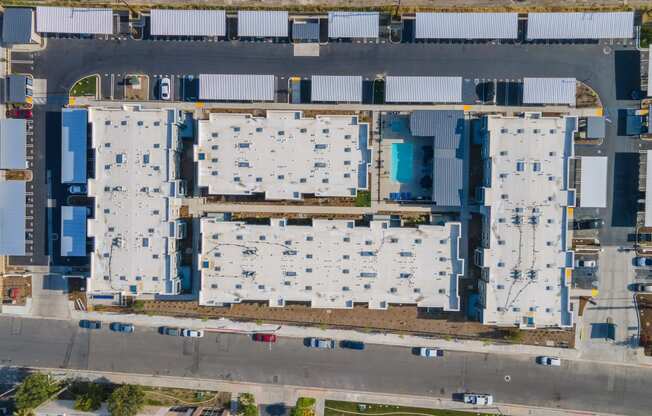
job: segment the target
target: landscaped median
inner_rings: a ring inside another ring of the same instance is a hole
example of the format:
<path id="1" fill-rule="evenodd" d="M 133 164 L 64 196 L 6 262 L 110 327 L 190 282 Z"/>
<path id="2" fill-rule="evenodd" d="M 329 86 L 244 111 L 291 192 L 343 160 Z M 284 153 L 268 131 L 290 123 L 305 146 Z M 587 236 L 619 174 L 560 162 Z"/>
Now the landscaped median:
<path id="1" fill-rule="evenodd" d="M 69 95 L 72 97 L 96 97 L 97 95 L 99 80 L 99 75 L 95 74 L 83 78 L 79 80 L 74 84 L 70 90 Z"/>
<path id="2" fill-rule="evenodd" d="M 443 409 L 432 409 L 391 405 L 359 403 L 327 400 L 325 404 L 325 409 L 324 416 L 346 416 L 357 415 L 396 416 L 469 416 L 473 415 L 482 416 L 489 416 L 489 413 L 483 413 L 475 411 L 471 412 Z"/>

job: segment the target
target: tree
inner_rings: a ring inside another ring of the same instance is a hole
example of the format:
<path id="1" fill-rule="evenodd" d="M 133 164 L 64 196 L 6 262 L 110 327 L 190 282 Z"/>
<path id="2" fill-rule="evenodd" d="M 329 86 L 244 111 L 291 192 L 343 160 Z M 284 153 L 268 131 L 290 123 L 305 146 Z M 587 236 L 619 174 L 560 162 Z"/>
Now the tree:
<path id="1" fill-rule="evenodd" d="M 135 416 L 144 407 L 145 401 L 145 394 L 140 386 L 130 385 L 123 385 L 114 390 L 108 400 L 108 410 L 112 416 Z"/>
<path id="2" fill-rule="evenodd" d="M 290 416 L 315 416 L 316 412 L 315 407 L 316 400 L 313 398 L 305 397 L 298 398 L 295 406 L 290 413 Z"/>
<path id="3" fill-rule="evenodd" d="M 241 393 L 238 398 L 238 407 L 239 411 L 238 416 L 258 416 L 258 409 L 255 403 L 255 399 L 253 394 L 247 393 Z"/>
<path id="4" fill-rule="evenodd" d="M 17 389 L 15 397 L 15 401 L 17 410 L 28 411 L 26 410 L 34 409 L 47 400 L 55 393 L 59 390 L 59 384 L 51 380 L 49 375 L 40 373 L 35 373 L 28 376 Z"/>
<path id="5" fill-rule="evenodd" d="M 84 388 L 74 394 L 76 398 L 74 408 L 78 410 L 87 412 L 96 410 L 101 407 L 102 402 L 106 400 L 106 395 L 104 386 L 94 383 L 85 383 Z"/>

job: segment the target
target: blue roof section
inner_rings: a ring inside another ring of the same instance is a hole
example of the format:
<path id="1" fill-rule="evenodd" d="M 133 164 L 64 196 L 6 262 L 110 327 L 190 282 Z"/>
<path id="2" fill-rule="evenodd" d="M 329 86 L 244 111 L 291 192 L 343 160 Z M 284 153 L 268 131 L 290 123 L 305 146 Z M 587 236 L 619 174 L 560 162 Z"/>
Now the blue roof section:
<path id="1" fill-rule="evenodd" d="M 86 226 L 87 212 L 85 206 L 61 206 L 61 238 L 60 242 L 61 246 L 61 256 L 78 256 L 76 257 L 86 256 Z"/>
<path id="2" fill-rule="evenodd" d="M 86 109 L 62 109 L 62 129 L 61 133 L 62 137 L 61 172 L 61 183 L 85 183 L 87 180 L 87 135 L 88 113 Z"/>
<path id="3" fill-rule="evenodd" d="M 4 181 L 0 183 L 0 255 L 6 255 L 23 256 L 26 254 L 25 245 L 26 240 L 25 235 L 26 229 L 25 225 L 26 213 L 26 182 L 22 181 Z"/>

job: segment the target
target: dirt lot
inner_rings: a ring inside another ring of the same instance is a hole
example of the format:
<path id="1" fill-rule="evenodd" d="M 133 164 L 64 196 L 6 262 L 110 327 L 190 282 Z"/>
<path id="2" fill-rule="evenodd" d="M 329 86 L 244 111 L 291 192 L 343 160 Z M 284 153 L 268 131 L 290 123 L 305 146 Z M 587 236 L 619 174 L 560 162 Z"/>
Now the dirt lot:
<path id="1" fill-rule="evenodd" d="M 576 90 L 576 108 L 602 107 L 601 101 L 597 93 L 589 86 L 582 82 L 578 82 Z"/>
<path id="2" fill-rule="evenodd" d="M 128 75 L 125 79 L 124 84 L 125 92 L 124 90 L 125 99 L 128 100 L 144 101 L 149 99 L 149 77 L 145 75 Z"/>
<path id="3" fill-rule="evenodd" d="M 635 297 L 639 307 L 640 329 L 640 346 L 644 347 L 646 356 L 652 356 L 652 294 L 639 294 Z"/>
<path id="4" fill-rule="evenodd" d="M 135 310 L 112 307 L 98 307 L 97 310 L 165 315 L 181 317 L 214 318 L 223 317 L 237 320 L 285 324 L 317 326 L 324 329 L 329 328 L 354 329 L 366 332 L 386 332 L 423 335 L 449 339 L 481 339 L 490 342 L 510 342 L 540 345 L 573 346 L 573 331 L 544 330 L 517 331 L 486 326 L 476 322 L 465 321 L 461 314 L 428 313 L 424 310 L 411 306 L 394 306 L 386 310 L 372 310 L 362 305 L 349 310 L 327 309 L 316 309 L 303 305 L 289 305 L 283 308 L 272 308 L 256 303 L 245 303 L 227 307 L 203 307 L 194 302 L 162 301 L 139 301 Z"/>

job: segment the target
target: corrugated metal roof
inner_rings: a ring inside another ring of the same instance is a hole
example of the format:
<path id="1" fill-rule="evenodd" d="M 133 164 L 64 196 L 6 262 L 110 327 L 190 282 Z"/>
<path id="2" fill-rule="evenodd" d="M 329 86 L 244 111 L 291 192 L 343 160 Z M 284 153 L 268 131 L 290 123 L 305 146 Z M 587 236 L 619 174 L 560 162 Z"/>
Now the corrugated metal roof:
<path id="1" fill-rule="evenodd" d="M 518 13 L 416 13 L 416 38 L 445 39 L 516 39 L 518 35 Z"/>
<path id="2" fill-rule="evenodd" d="M 455 149 L 459 147 L 464 131 L 464 112 L 460 110 L 418 110 L 412 112 L 410 118 L 410 131 L 413 136 L 422 137 L 435 137 L 435 148 Z"/>
<path id="3" fill-rule="evenodd" d="M 294 21 L 292 28 L 292 40 L 305 40 L 320 41 L 320 27 L 319 23 L 313 22 L 298 21 Z"/>
<path id="4" fill-rule="evenodd" d="M 523 104 L 567 104 L 571 106 L 575 106 L 576 100 L 576 78 L 524 78 L 523 99 Z"/>
<path id="5" fill-rule="evenodd" d="M 153 9 L 151 12 L 151 27 L 150 31 L 151 35 L 178 36 L 225 36 L 226 32 L 226 15 L 224 10 L 179 10 Z"/>
<path id="6" fill-rule="evenodd" d="M 40 33 L 63 33 L 86 34 L 113 34 L 113 14 L 111 9 L 93 8 L 50 7 L 49 7 L 39 6 L 36 9 L 36 31 Z"/>
<path id="7" fill-rule="evenodd" d="M 652 227 L 652 162 L 652 150 L 647 150 L 646 153 L 647 158 L 646 169 L 646 181 L 645 204 L 645 227 Z"/>
<path id="8" fill-rule="evenodd" d="M 6 8 L 3 16 L 2 39 L 5 44 L 25 44 L 30 43 L 32 39 L 33 23 L 33 10 L 29 8 Z"/>
<path id="9" fill-rule="evenodd" d="M 18 74 L 11 74 L 7 76 L 8 84 L 7 99 L 9 103 L 27 103 L 27 89 L 26 85 L 27 81 L 27 76 Z"/>
<path id="10" fill-rule="evenodd" d="M 648 78 L 647 95 L 648 97 L 652 97 L 652 48 L 649 48 L 648 57 Z"/>
<path id="11" fill-rule="evenodd" d="M 275 75 L 249 75 L 237 74 L 233 75 L 225 74 L 199 74 L 199 99 L 204 100 L 248 101 L 274 101 L 275 97 Z"/>
<path id="12" fill-rule="evenodd" d="M 463 162 L 461 159 L 448 157 L 435 157 L 433 160 L 433 192 L 432 199 L 436 205 L 445 206 L 461 206 L 461 194 L 463 186 Z"/>
<path id="13" fill-rule="evenodd" d="M 335 11 L 328 13 L 328 26 L 329 38 L 377 38 L 379 35 L 379 12 L 343 12 Z"/>
<path id="14" fill-rule="evenodd" d="M 2 181 L 0 184 L 0 255 L 10 255 L 21 256 L 25 255 L 25 232 L 26 202 L 26 182 L 22 181 Z"/>
<path id="15" fill-rule="evenodd" d="M 581 157 L 581 182 L 580 207 L 606 208 L 607 204 L 607 167 L 608 157 Z"/>
<path id="16" fill-rule="evenodd" d="M 415 103 L 460 103 L 462 100 L 462 77 L 426 76 L 386 76 L 386 102 L 391 103 L 398 103 L 402 102 Z"/>
<path id="17" fill-rule="evenodd" d="M 238 37 L 287 37 L 289 23 L 287 11 L 238 11 Z"/>
<path id="18" fill-rule="evenodd" d="M 331 76 L 315 75 L 311 77 L 311 102 L 362 102 L 362 76 Z"/>
<path id="19" fill-rule="evenodd" d="M 88 114 L 86 109 L 62 109 L 61 152 L 62 152 L 61 175 L 61 183 L 85 183 L 87 179 L 87 134 Z"/>
<path id="20" fill-rule="evenodd" d="M 595 139 L 604 138 L 606 135 L 606 130 L 605 121 L 604 117 L 592 116 L 594 117 L 587 117 L 587 137 Z"/>
<path id="21" fill-rule="evenodd" d="M 527 24 L 527 39 L 589 39 L 612 38 L 632 38 L 634 26 L 634 12 L 605 12 L 603 13 L 529 13 Z"/>
<path id="22" fill-rule="evenodd" d="M 87 212 L 85 206 L 61 206 L 61 228 L 60 251 L 61 256 L 86 256 L 86 228 Z"/>
<path id="23" fill-rule="evenodd" d="M 2 119 L 0 122 L 0 169 L 26 169 L 26 121 L 22 119 Z"/>

